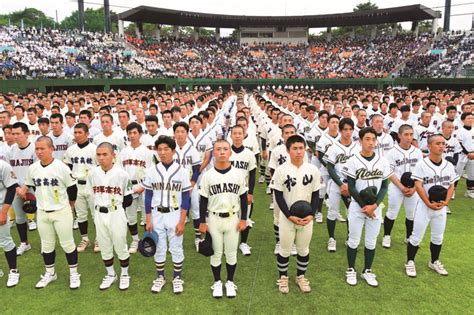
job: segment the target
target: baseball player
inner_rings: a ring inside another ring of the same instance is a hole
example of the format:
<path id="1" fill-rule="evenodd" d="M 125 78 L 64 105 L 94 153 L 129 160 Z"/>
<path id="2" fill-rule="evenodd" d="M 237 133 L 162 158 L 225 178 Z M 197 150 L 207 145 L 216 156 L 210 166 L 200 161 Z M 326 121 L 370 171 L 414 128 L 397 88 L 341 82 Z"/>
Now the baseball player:
<path id="1" fill-rule="evenodd" d="M 227 274 L 227 281 L 225 284 L 227 298 L 232 298 L 236 296 L 237 287 L 234 282 L 234 275 L 237 264 L 237 254 L 239 239 L 239 232 L 243 231 L 247 225 L 247 214 L 248 208 L 247 183 L 241 171 L 231 165 L 230 158 L 232 152 L 231 145 L 225 140 L 217 140 L 214 144 L 213 149 L 215 160 L 214 168 L 204 173 L 199 189 L 200 195 L 200 224 L 199 228 L 202 233 L 209 233 L 212 237 L 212 245 L 214 252 L 210 259 L 211 267 L 214 278 L 214 283 L 212 287 L 214 299 L 223 297 L 223 285 L 221 279 L 221 265 L 222 255 L 225 253 Z M 206 212 L 208 215 L 208 221 L 206 225 Z"/>
<path id="2" fill-rule="evenodd" d="M 460 128 L 456 134 L 456 138 L 458 139 L 462 149 L 459 159 L 457 167 L 457 174 L 461 177 L 465 170 L 467 174 L 466 183 L 466 191 L 465 196 L 470 198 L 474 198 L 474 130 L 472 126 L 474 122 L 474 116 L 471 112 L 466 112 L 461 115 L 461 120 L 463 123 L 463 127 Z"/>
<path id="3" fill-rule="evenodd" d="M 241 233 L 241 239 L 239 248 L 244 256 L 251 256 L 251 248 L 247 243 L 249 232 L 254 223 L 250 220 L 253 208 L 253 193 L 255 185 L 256 173 L 256 161 L 255 156 L 252 151 L 243 146 L 244 135 L 244 131 L 243 127 L 236 125 L 231 129 L 232 147 L 231 145 L 232 153 L 230 159 L 232 167 L 242 170 L 246 180 L 248 189 L 248 204 L 249 206 L 247 222 L 247 226 Z"/>
<path id="4" fill-rule="evenodd" d="M 143 129 L 138 123 L 134 122 L 127 125 L 127 136 L 130 141 L 130 145 L 126 146 L 118 155 L 118 163 L 129 175 L 132 185 L 136 185 L 145 178 L 145 173 L 147 169 L 154 165 L 154 153 L 140 142 L 143 135 Z M 137 252 L 139 239 L 138 235 L 137 212 L 139 211 L 143 214 L 145 214 L 143 195 L 140 194 L 134 198 L 132 204 L 126 208 L 126 213 L 128 221 L 128 228 L 132 237 L 132 241 L 129 248 L 130 253 L 133 254 Z"/>
<path id="5" fill-rule="evenodd" d="M 342 173 L 343 167 L 351 156 L 360 151 L 360 148 L 356 142 L 352 141 L 352 137 L 354 129 L 354 123 L 352 119 L 348 118 L 342 118 L 339 123 L 339 130 L 340 136 L 339 140 L 334 142 L 334 145 L 330 146 L 324 155 L 324 159 L 330 178 L 327 183 L 328 201 L 329 205 L 327 219 L 327 227 L 329 238 L 327 248 L 329 252 L 335 252 L 336 250 L 335 230 L 336 224 L 336 220 L 340 214 L 340 206 L 341 198 L 347 209 L 349 206 L 350 198 L 347 181 Z"/>
<path id="6" fill-rule="evenodd" d="M 78 123 L 74 128 L 74 138 L 75 144 L 68 148 L 65 154 L 63 160 L 71 169 L 73 177 L 77 179 L 77 186 L 78 190 L 77 197 L 74 208 L 79 229 L 81 236 L 81 241 L 77 247 L 77 252 L 84 252 L 90 245 L 90 241 L 88 235 L 88 213 L 93 211 L 93 199 L 91 195 L 91 191 L 87 184 L 87 180 L 93 168 L 97 165 L 96 154 L 96 147 L 93 143 L 89 142 L 89 129 L 85 123 Z M 100 252 L 100 247 L 96 240 L 94 248 L 94 252 Z"/>
<path id="7" fill-rule="evenodd" d="M 19 186 L 24 186 L 26 175 L 29 168 L 37 159 L 35 152 L 34 144 L 32 144 L 28 141 L 29 133 L 27 125 L 21 122 L 17 122 L 12 127 L 12 134 L 16 143 L 8 153 L 7 157 L 13 170 L 17 177 Z M 28 228 L 27 223 L 27 218 L 23 208 L 24 199 L 18 194 L 20 187 L 18 187 L 12 206 L 15 212 L 15 219 L 17 228 L 21 243 L 17 250 L 17 254 L 20 256 L 31 249 L 31 245 L 28 241 L 27 232 Z"/>
<path id="8" fill-rule="evenodd" d="M 375 153 L 377 138 L 377 132 L 371 127 L 367 127 L 360 130 L 359 135 L 359 140 L 361 147 L 361 151 L 350 157 L 343 168 L 342 172 L 347 178 L 349 192 L 352 198 L 348 209 L 349 233 L 347 244 L 347 248 L 348 268 L 346 272 L 346 282 L 353 286 L 357 284 L 357 275 L 355 269 L 356 256 L 362 233 L 362 230 L 365 226 L 365 265 L 361 276 L 370 286 L 375 287 L 379 286 L 375 275 L 371 269 L 375 254 L 376 241 L 380 230 L 381 222 L 381 209 L 379 205 L 383 200 L 387 192 L 388 184 L 388 179 L 392 174 L 387 160 L 383 157 Z M 376 190 L 372 200 L 361 197 L 362 190 L 373 188 Z"/>
<path id="9" fill-rule="evenodd" d="M 154 145 L 158 151 L 160 162 L 155 166 L 150 167 L 146 172 L 145 177 L 141 183 L 134 187 L 134 193 L 140 193 L 145 192 L 146 230 L 151 231 L 152 229 L 156 231 L 158 235 L 158 242 L 155 255 L 155 264 L 157 272 L 157 278 L 153 281 L 153 285 L 151 289 L 152 293 L 159 293 L 166 283 L 165 276 L 165 266 L 167 249 L 168 245 L 172 258 L 174 268 L 173 281 L 173 291 L 176 295 L 184 291 L 181 273 L 184 261 L 183 244 L 183 236 L 186 217 L 189 209 L 190 193 L 192 186 L 189 178 L 189 174 L 183 166 L 176 162 L 175 157 L 177 144 L 171 137 L 165 136 L 160 136 Z"/>
<path id="10" fill-rule="evenodd" d="M 384 123 L 383 116 L 379 113 L 375 113 L 377 114 L 372 115 L 370 122 L 372 127 L 374 128 L 377 133 L 377 143 L 375 152 L 380 155 L 383 156 L 391 149 L 393 148 L 394 144 L 393 138 L 387 133 L 383 131 Z"/>
<path id="11" fill-rule="evenodd" d="M 125 148 L 126 144 L 124 139 L 122 135 L 118 132 L 113 130 L 113 117 L 109 114 L 104 114 L 100 119 L 102 129 L 102 133 L 93 138 L 94 145 L 98 145 L 103 142 L 108 142 L 112 144 L 116 153 L 120 152 L 121 150 Z"/>
<path id="12" fill-rule="evenodd" d="M 432 116 L 430 112 L 425 111 L 421 113 L 420 120 L 419 124 L 415 126 L 414 131 L 415 129 L 415 135 L 418 146 L 420 148 L 424 155 L 428 155 L 428 150 L 427 141 L 428 137 L 436 133 L 436 128 L 430 124 Z"/>
<path id="13" fill-rule="evenodd" d="M 446 139 L 441 135 L 432 135 L 428 139 L 429 156 L 418 162 L 415 167 L 411 177 L 415 180 L 415 188 L 421 200 L 417 204 L 415 212 L 413 232 L 409 238 L 407 245 L 407 262 L 405 266 L 406 274 L 410 277 L 416 277 L 415 257 L 428 225 L 431 225 L 431 238 L 430 245 L 431 259 L 427 267 L 446 277 L 448 273 L 439 259 L 446 225 L 446 208 L 454 192 L 454 184 L 459 178 L 455 171 L 454 165 L 442 158 L 446 147 Z M 430 194 L 430 190 L 441 186 L 445 191 L 445 195 L 440 198 L 435 198 Z"/>
<path id="14" fill-rule="evenodd" d="M 384 236 L 382 242 L 384 248 L 391 248 L 391 233 L 395 220 L 403 203 L 406 215 L 405 223 L 406 231 L 406 236 L 405 241 L 412 234 L 414 213 L 416 205 L 419 199 L 414 186 L 410 181 L 409 187 L 405 186 L 407 183 L 401 179 L 404 173 L 413 172 L 414 168 L 419 161 L 423 159 L 423 154 L 420 149 L 412 145 L 414 129 L 409 125 L 403 125 L 399 128 L 398 137 L 400 141 L 385 155 L 390 164 L 393 174 L 390 178 L 391 182 L 388 188 L 388 209 L 384 221 Z M 409 176 L 410 174 L 404 175 Z"/>
<path id="15" fill-rule="evenodd" d="M 52 114 L 50 118 L 51 132 L 47 135 L 52 139 L 54 146 L 54 150 L 53 157 L 59 160 L 63 160 L 64 155 L 66 151 L 73 143 L 71 136 L 67 133 L 63 131 L 63 116 L 60 114 Z"/>
<path id="16" fill-rule="evenodd" d="M 17 269 L 17 249 L 10 234 L 10 228 L 8 224 L 8 212 L 14 198 L 18 184 L 17 178 L 11 166 L 6 162 L 0 159 L 0 203 L 2 206 L 0 210 L 0 246 L 3 250 L 10 270 L 8 275 L 7 288 L 11 288 L 17 285 L 20 278 L 20 274 Z"/>
<path id="17" fill-rule="evenodd" d="M 318 208 L 319 196 L 319 190 L 321 183 L 319 170 L 313 165 L 303 160 L 306 155 L 306 144 L 304 138 L 298 135 L 295 135 L 288 138 L 286 142 L 286 146 L 290 159 L 276 169 L 272 178 L 271 187 L 274 192 L 274 196 L 280 210 L 279 217 L 280 250 L 277 256 L 277 263 L 280 276 L 277 282 L 278 288 L 281 293 L 286 294 L 289 292 L 288 281 L 288 274 L 289 258 L 293 244 L 296 244 L 297 254 L 297 273 L 296 282 L 302 292 L 306 293 L 312 291 L 308 280 L 304 277 L 309 264 L 309 249 L 313 228 L 313 221 L 315 213 Z M 302 218 L 296 217 L 290 213 L 289 208 L 294 202 L 303 200 L 311 203 L 312 214 Z"/>
<path id="18" fill-rule="evenodd" d="M 59 239 L 61 246 L 66 254 L 66 258 L 70 269 L 70 289 L 77 289 L 81 286 L 80 275 L 77 270 L 78 258 L 77 251 L 73 236 L 73 217 L 71 207 L 76 199 L 77 195 L 77 190 L 76 181 L 67 165 L 53 157 L 53 153 L 54 149 L 52 139 L 46 136 L 41 136 L 36 140 L 35 147 L 35 151 L 39 161 L 35 162 L 30 166 L 26 175 L 25 184 L 20 190 L 20 197 L 25 198 L 28 187 L 35 189 L 37 205 L 37 212 L 38 230 L 41 241 L 41 251 L 46 268 L 46 272 L 41 276 L 41 280 L 36 285 L 37 290 L 46 287 L 50 283 L 58 279 L 55 270 L 55 258 L 56 254 L 55 250 L 56 234 Z"/>
<path id="19" fill-rule="evenodd" d="M 132 201 L 131 190 L 132 184 L 127 173 L 118 164 L 114 166 L 115 155 L 113 145 L 107 142 L 103 142 L 97 147 L 96 154 L 99 165 L 92 170 L 88 178 L 88 183 L 92 193 L 94 205 L 94 220 L 96 228 L 97 238 L 101 251 L 101 256 L 107 271 L 107 275 L 103 279 L 99 287 L 101 291 L 110 288 L 117 279 L 113 264 L 114 257 L 113 252 L 115 251 L 120 262 L 121 270 L 119 285 L 119 290 L 128 290 L 130 283 L 130 277 L 128 273 L 129 261 L 129 252 L 127 246 L 127 217 L 124 209 L 131 205 Z"/>

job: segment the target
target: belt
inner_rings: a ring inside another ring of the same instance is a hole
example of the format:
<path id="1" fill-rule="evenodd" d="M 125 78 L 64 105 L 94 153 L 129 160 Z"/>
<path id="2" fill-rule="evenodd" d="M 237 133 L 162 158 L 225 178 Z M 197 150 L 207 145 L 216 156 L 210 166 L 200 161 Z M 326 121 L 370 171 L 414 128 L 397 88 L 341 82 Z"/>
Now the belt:
<path id="1" fill-rule="evenodd" d="M 137 180 L 131 180 L 131 183 L 134 185 L 138 184 L 140 182 Z"/>
<path id="2" fill-rule="evenodd" d="M 154 207 L 154 209 L 157 209 L 155 210 L 161 213 L 168 213 L 173 212 L 178 210 L 179 208 L 162 207 Z"/>
<path id="3" fill-rule="evenodd" d="M 112 211 L 111 209 L 110 211 L 108 207 L 106 207 L 96 206 L 95 208 L 101 213 L 106 213 L 104 214 L 115 211 L 118 209 L 115 207 L 113 207 Z"/>
<path id="4" fill-rule="evenodd" d="M 230 217 L 232 215 L 236 214 L 236 212 L 210 212 L 213 214 L 220 217 L 225 218 Z"/>
<path id="5" fill-rule="evenodd" d="M 77 180 L 77 183 L 80 185 L 86 185 L 87 181 L 85 180 Z"/>

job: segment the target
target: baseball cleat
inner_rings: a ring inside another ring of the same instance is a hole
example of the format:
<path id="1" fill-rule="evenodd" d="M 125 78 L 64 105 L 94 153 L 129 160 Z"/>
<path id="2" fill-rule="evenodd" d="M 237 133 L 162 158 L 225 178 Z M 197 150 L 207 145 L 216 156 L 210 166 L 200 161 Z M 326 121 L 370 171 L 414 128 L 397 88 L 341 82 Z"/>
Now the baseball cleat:
<path id="1" fill-rule="evenodd" d="M 94 251 L 95 253 L 99 253 L 100 251 L 99 241 L 98 243 L 97 239 L 94 243 Z"/>
<path id="2" fill-rule="evenodd" d="M 273 210 L 274 208 L 274 204 L 272 201 L 269 206 L 269 210 Z"/>
<path id="3" fill-rule="evenodd" d="M 129 247 L 129 252 L 130 254 L 134 254 L 137 253 L 138 247 L 138 245 L 139 241 L 137 240 L 132 240 L 132 241 Z"/>
<path id="4" fill-rule="evenodd" d="M 145 226 L 146 224 L 143 220 L 143 218 L 140 223 L 140 226 Z"/>
<path id="5" fill-rule="evenodd" d="M 260 176 L 258 182 L 259 184 L 263 184 L 265 181 L 265 180 L 264 176 Z"/>
<path id="6" fill-rule="evenodd" d="M 251 254 L 251 247 L 246 243 L 241 243 L 239 246 L 239 248 L 244 256 L 250 256 Z"/>
<path id="7" fill-rule="evenodd" d="M 451 200 L 454 200 L 455 198 L 455 190 L 452 195 Z"/>
<path id="8" fill-rule="evenodd" d="M 128 289 L 130 285 L 130 276 L 126 275 L 121 275 L 119 281 L 119 289 L 122 291 L 124 291 Z"/>
<path id="9" fill-rule="evenodd" d="M 414 278 L 416 277 L 416 269 L 415 262 L 412 260 L 411 260 L 406 263 L 408 264 L 405 264 L 405 269 L 407 276 Z"/>
<path id="10" fill-rule="evenodd" d="M 349 285 L 354 286 L 357 284 L 357 276 L 356 271 L 352 268 L 348 268 L 346 271 L 346 281 Z"/>
<path id="11" fill-rule="evenodd" d="M 75 219 L 73 222 L 73 230 L 77 230 L 79 228 L 78 221 Z"/>
<path id="12" fill-rule="evenodd" d="M 79 273 L 75 272 L 70 274 L 70 289 L 76 289 L 80 288 L 81 282 L 80 277 L 82 276 Z"/>
<path id="13" fill-rule="evenodd" d="M 222 298 L 223 294 L 223 286 L 221 281 L 219 280 L 220 281 L 216 281 L 211 288 L 213 291 L 212 295 L 213 295 L 214 298 Z"/>
<path id="14" fill-rule="evenodd" d="M 280 248 L 280 244 L 278 241 L 275 245 L 274 252 L 275 255 L 279 254 Z"/>
<path id="15" fill-rule="evenodd" d="M 390 248 L 391 246 L 391 236 L 389 235 L 384 235 L 382 242 L 382 247 L 386 248 Z"/>
<path id="16" fill-rule="evenodd" d="M 278 286 L 279 293 L 280 292 L 283 294 L 287 294 L 289 293 L 288 278 L 287 276 L 281 276 L 279 280 L 278 278 L 276 285 Z"/>
<path id="17" fill-rule="evenodd" d="M 57 280 L 57 275 L 56 273 L 52 274 L 46 271 L 44 275 L 41 275 L 41 277 L 40 281 L 36 284 L 35 288 L 37 289 L 41 289 L 44 288 L 50 283 Z"/>
<path id="18" fill-rule="evenodd" d="M 442 263 L 438 260 L 433 263 L 429 262 L 428 267 L 432 270 L 436 271 L 439 274 L 445 276 L 449 275 L 448 274 L 447 270 L 444 267 Z"/>
<path id="19" fill-rule="evenodd" d="M 229 280 L 225 283 L 226 295 L 229 298 L 235 298 L 237 294 L 237 287 L 233 281 L 229 281 Z"/>
<path id="20" fill-rule="evenodd" d="M 466 190 L 465 194 L 464 195 L 465 197 L 473 199 L 474 197 L 474 190 Z"/>
<path id="21" fill-rule="evenodd" d="M 372 273 L 370 269 L 367 269 L 363 274 L 362 272 L 361 276 L 369 285 L 370 286 L 374 287 L 378 287 L 378 283 L 376 279 L 376 275 Z"/>
<path id="22" fill-rule="evenodd" d="M 346 222 L 346 219 L 339 213 L 337 216 L 337 220 L 340 222 Z"/>
<path id="23" fill-rule="evenodd" d="M 11 269 L 8 275 L 7 286 L 7 288 L 11 288 L 16 286 L 19 282 L 20 276 L 19 271 Z"/>
<path id="24" fill-rule="evenodd" d="M 115 283 L 117 280 L 117 275 L 107 275 L 103 278 L 102 282 L 99 287 L 100 290 L 105 290 L 111 287 L 113 283 Z"/>
<path id="25" fill-rule="evenodd" d="M 175 277 L 172 282 L 173 288 L 173 293 L 178 294 L 182 293 L 184 290 L 184 286 L 183 288 L 184 281 L 179 277 Z"/>
<path id="26" fill-rule="evenodd" d="M 291 248 L 291 254 L 292 256 L 296 256 L 297 254 L 297 249 L 296 244 L 293 244 Z"/>
<path id="27" fill-rule="evenodd" d="M 450 206 L 446 206 L 446 212 L 447 214 L 451 214 L 452 213 L 450 208 L 448 207 Z"/>
<path id="28" fill-rule="evenodd" d="M 316 223 L 321 223 L 319 224 L 323 223 L 323 214 L 320 212 L 319 211 L 316 215 L 315 219 Z"/>
<path id="29" fill-rule="evenodd" d="M 89 246 L 90 248 L 90 242 L 89 240 L 85 240 L 83 238 L 77 247 L 77 252 L 84 252 Z"/>
<path id="30" fill-rule="evenodd" d="M 267 187 L 266 190 L 266 194 L 269 195 L 271 194 L 271 190 L 270 187 Z"/>
<path id="31" fill-rule="evenodd" d="M 296 277 L 296 283 L 300 289 L 303 293 L 307 293 L 311 292 L 311 289 L 309 280 L 304 277 L 304 275 L 301 275 Z"/>
<path id="32" fill-rule="evenodd" d="M 333 238 L 329 238 L 327 245 L 327 250 L 330 252 L 336 252 L 336 240 Z"/>
<path id="33" fill-rule="evenodd" d="M 22 255 L 26 252 L 30 250 L 31 250 L 31 244 L 27 243 L 21 243 L 19 247 L 17 249 L 17 256 L 21 256 Z"/>
<path id="34" fill-rule="evenodd" d="M 158 278 L 153 281 L 153 284 L 151 290 L 152 293 L 157 293 L 161 292 L 161 291 L 163 287 L 166 283 L 166 281 L 163 276 L 159 276 Z"/>
<path id="35" fill-rule="evenodd" d="M 33 220 L 29 221 L 28 220 L 28 225 L 29 231 L 33 231 L 37 229 L 37 225 L 35 221 Z"/>
<path id="36" fill-rule="evenodd" d="M 197 238 L 196 237 L 194 242 L 196 251 L 197 253 L 199 250 L 199 245 L 202 240 L 203 239 Z"/>

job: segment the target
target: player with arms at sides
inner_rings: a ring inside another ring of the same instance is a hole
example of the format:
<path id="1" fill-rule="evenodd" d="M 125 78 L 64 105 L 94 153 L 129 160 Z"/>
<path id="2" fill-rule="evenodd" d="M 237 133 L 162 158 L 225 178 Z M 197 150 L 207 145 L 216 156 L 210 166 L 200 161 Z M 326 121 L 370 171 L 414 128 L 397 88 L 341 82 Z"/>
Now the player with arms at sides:
<path id="1" fill-rule="evenodd" d="M 113 145 L 107 142 L 103 142 L 97 146 L 96 154 L 99 165 L 92 170 L 88 179 L 89 185 L 94 202 L 94 219 L 96 226 L 97 238 L 101 250 L 101 254 L 107 273 L 99 287 L 101 291 L 108 289 L 117 279 L 113 264 L 114 258 L 113 251 L 117 254 L 121 267 L 121 273 L 119 285 L 119 290 L 128 290 L 130 282 L 130 277 L 128 273 L 129 261 L 129 253 L 127 245 L 127 217 L 124 209 L 132 204 L 131 190 L 130 192 L 131 184 L 128 174 L 121 168 L 119 164 L 114 164 L 115 156 Z"/>
<path id="2" fill-rule="evenodd" d="M 157 277 L 154 281 L 151 289 L 152 293 L 159 293 L 166 283 L 165 276 L 165 266 L 168 244 L 174 266 L 173 281 L 173 292 L 177 294 L 182 293 L 184 281 L 180 278 L 184 262 L 183 239 L 186 218 L 189 208 L 191 185 L 188 172 L 175 160 L 176 148 L 176 143 L 170 136 L 160 136 L 155 143 L 160 161 L 158 164 L 147 169 L 144 180 L 133 188 L 135 193 L 145 193 L 146 231 L 154 230 L 158 235 L 158 242 L 154 259 L 157 273 Z"/>
<path id="3" fill-rule="evenodd" d="M 288 274 L 289 258 L 293 244 L 296 244 L 297 256 L 297 271 L 296 282 L 302 292 L 307 293 L 311 291 L 309 280 L 304 277 L 309 264 L 309 247 L 311 240 L 313 229 L 313 222 L 314 216 L 318 208 L 319 196 L 319 189 L 321 185 L 319 170 L 313 165 L 305 161 L 306 151 L 306 144 L 304 138 L 298 135 L 295 135 L 288 138 L 286 142 L 286 146 L 290 159 L 276 169 L 272 179 L 271 186 L 273 190 L 275 199 L 280 210 L 279 217 L 280 248 L 277 258 L 277 264 L 280 276 L 277 282 L 278 290 L 285 295 L 289 292 L 288 279 Z M 298 201 L 304 201 L 310 203 L 312 212 L 304 217 L 300 217 L 296 216 L 290 211 L 290 207 Z"/>
<path id="4" fill-rule="evenodd" d="M 331 146 L 329 148 L 324 156 L 324 160 L 330 177 L 327 190 L 328 194 L 328 200 L 329 206 L 327 218 L 327 227 L 329 238 L 327 248 L 329 252 L 335 252 L 336 250 L 335 230 L 336 226 L 336 220 L 340 214 L 340 206 L 341 198 L 347 208 L 349 207 L 350 197 L 347 181 L 342 173 L 342 169 L 350 157 L 354 155 L 356 152 L 360 152 L 360 148 L 357 142 L 352 141 L 352 137 L 354 128 L 354 123 L 352 119 L 348 118 L 342 118 L 339 123 L 339 128 L 340 138 Z"/>
<path id="5" fill-rule="evenodd" d="M 202 233 L 210 233 L 212 240 L 212 245 L 214 253 L 210 258 L 211 269 L 214 277 L 214 284 L 211 288 L 214 299 L 223 297 L 223 285 L 221 279 L 221 265 L 222 255 L 225 253 L 227 274 L 227 281 L 225 284 L 227 298 L 234 298 L 237 294 L 237 287 L 234 282 L 234 276 L 237 264 L 237 252 L 239 244 L 239 232 L 243 231 L 247 225 L 248 200 L 247 191 L 247 182 L 241 171 L 231 165 L 230 158 L 232 152 L 231 145 L 225 140 L 217 140 L 214 144 L 213 149 L 215 160 L 214 168 L 210 169 L 204 174 L 200 184 L 200 224 L 199 228 Z M 208 220 L 206 225 L 206 212 L 208 215 Z"/>
<path id="6" fill-rule="evenodd" d="M 446 140 L 444 136 L 437 134 L 429 137 L 428 142 L 429 156 L 418 162 L 411 177 L 415 180 L 415 188 L 421 200 L 417 204 L 415 211 L 413 232 L 409 238 L 407 245 L 407 253 L 406 274 L 410 277 L 416 277 L 415 258 L 427 227 L 431 225 L 431 238 L 430 245 L 431 259 L 427 267 L 446 277 L 448 273 L 439 259 L 446 225 L 446 209 L 455 189 L 454 184 L 459 178 L 452 163 L 447 161 L 442 157 L 446 148 Z"/>
<path id="7" fill-rule="evenodd" d="M 360 130 L 358 136 L 361 147 L 361 151 L 353 155 L 346 163 L 342 171 L 342 173 L 347 177 L 349 192 L 352 198 L 348 209 L 349 231 L 349 235 L 347 243 L 347 248 L 348 268 L 346 272 L 346 282 L 353 286 L 357 284 L 357 275 L 355 270 L 355 266 L 357 251 L 362 235 L 362 231 L 365 226 L 365 251 L 364 249 L 365 263 L 361 276 L 371 287 L 377 287 L 378 285 L 375 274 L 371 270 L 374 258 L 377 238 L 380 230 L 382 217 L 380 206 L 387 192 L 388 186 L 388 180 L 392 173 L 390 169 L 388 161 L 383 157 L 375 153 L 377 138 L 377 132 L 371 127 L 367 127 Z"/>
<path id="8" fill-rule="evenodd" d="M 37 206 L 37 212 L 38 230 L 41 242 L 41 250 L 46 270 L 40 281 L 36 285 L 37 290 L 44 288 L 51 282 L 57 280 L 57 275 L 55 271 L 55 260 L 56 254 L 55 250 L 56 236 L 58 237 L 61 246 L 66 254 L 66 258 L 70 269 L 70 289 L 77 289 L 81 286 L 80 275 L 77 270 L 78 262 L 78 256 L 73 234 L 73 217 L 71 206 L 73 206 L 77 196 L 77 191 L 76 180 L 68 166 L 61 161 L 54 158 L 53 155 L 54 149 L 52 139 L 46 136 L 41 136 L 36 140 L 35 147 L 35 151 L 39 161 L 35 162 L 30 166 L 26 175 L 25 184 L 19 191 L 19 196 L 25 199 L 28 188 L 33 188 L 35 191 Z"/>
<path id="9" fill-rule="evenodd" d="M 395 144 L 393 148 L 385 156 L 390 164 L 393 174 L 390 178 L 391 182 L 388 188 L 388 209 L 384 221 L 384 236 L 382 242 L 384 248 L 391 248 L 391 232 L 396 219 L 403 203 L 406 215 L 405 223 L 406 229 L 406 233 L 405 242 L 411 234 L 413 229 L 413 220 L 416 205 L 419 199 L 415 189 L 413 180 L 410 179 L 415 166 L 419 161 L 423 159 L 423 154 L 420 149 L 412 145 L 414 130 L 410 125 L 403 125 L 399 127 L 398 137 L 400 142 Z"/>

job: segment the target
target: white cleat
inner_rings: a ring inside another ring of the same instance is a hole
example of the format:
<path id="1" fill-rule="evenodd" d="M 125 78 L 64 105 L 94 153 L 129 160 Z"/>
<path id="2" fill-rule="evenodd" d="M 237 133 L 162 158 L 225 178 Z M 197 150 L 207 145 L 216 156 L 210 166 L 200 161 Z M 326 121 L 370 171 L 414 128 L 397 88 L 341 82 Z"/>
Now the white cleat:
<path id="1" fill-rule="evenodd" d="M 378 282 L 376 279 L 376 275 L 372 273 L 370 269 L 369 269 L 362 273 L 361 276 L 369 285 L 370 286 L 374 287 L 378 287 Z"/>
<path id="2" fill-rule="evenodd" d="M 28 222 L 28 225 L 29 231 L 33 231 L 37 229 L 37 225 L 35 221 L 33 220 L 32 220 Z"/>
<path id="3" fill-rule="evenodd" d="M 223 286 L 221 281 L 219 280 L 220 281 L 216 281 L 211 288 L 213 290 L 212 294 L 214 298 L 219 299 L 217 298 L 222 298 L 223 294 Z"/>
<path id="4" fill-rule="evenodd" d="M 287 276 L 281 276 L 281 278 L 277 280 L 277 284 L 279 292 L 280 292 L 283 294 L 287 294 L 289 293 L 288 278 Z"/>
<path id="5" fill-rule="evenodd" d="M 296 256 L 297 254 L 297 249 L 296 244 L 293 244 L 291 248 L 291 254 L 292 256 Z"/>
<path id="6" fill-rule="evenodd" d="M 266 194 L 269 195 L 271 194 L 271 190 L 270 187 L 267 187 L 266 190 Z"/>
<path id="7" fill-rule="evenodd" d="M 56 273 L 52 274 L 46 271 L 44 275 L 41 275 L 41 277 L 40 281 L 36 284 L 35 288 L 37 289 L 41 289 L 44 288 L 50 283 L 57 280 L 57 275 Z"/>
<path id="8" fill-rule="evenodd" d="M 454 200 L 455 198 L 455 190 L 452 195 L 451 200 Z"/>
<path id="9" fill-rule="evenodd" d="M 77 247 L 77 252 L 84 252 L 89 246 L 90 248 L 90 241 L 88 240 L 84 240 L 85 239 L 81 240 L 81 241 Z"/>
<path id="10" fill-rule="evenodd" d="M 130 254 L 134 254 L 137 253 L 138 249 L 138 245 L 139 241 L 137 240 L 132 240 L 132 241 L 129 247 L 129 252 Z"/>
<path id="11" fill-rule="evenodd" d="M 474 199 L 474 190 L 466 190 L 465 194 L 463 195 L 468 198 Z"/>
<path id="12" fill-rule="evenodd" d="M 119 281 L 119 289 L 122 291 L 128 290 L 128 289 L 130 285 L 130 281 L 131 277 L 128 275 L 121 275 Z"/>
<path id="13" fill-rule="evenodd" d="M 327 250 L 330 252 L 336 252 L 336 240 L 333 238 L 329 238 L 327 245 Z"/>
<path id="14" fill-rule="evenodd" d="M 100 251 L 99 241 L 98 243 L 97 239 L 94 243 L 94 251 L 95 253 L 99 253 Z"/>
<path id="15" fill-rule="evenodd" d="M 70 274 L 70 289 L 72 289 L 72 290 L 80 288 L 81 284 L 81 278 L 80 280 L 81 275 L 79 273 L 75 272 Z"/>
<path id="16" fill-rule="evenodd" d="M 183 292 L 184 290 L 184 286 L 183 288 L 184 281 L 179 277 L 175 277 L 172 282 L 173 288 L 173 293 L 175 294 L 179 294 Z"/>
<path id="17" fill-rule="evenodd" d="M 239 246 L 239 248 L 244 256 L 250 256 L 251 254 L 251 247 L 246 243 L 241 243 Z"/>
<path id="18" fill-rule="evenodd" d="M 269 210 L 273 210 L 274 208 L 274 204 L 272 201 L 269 206 Z"/>
<path id="19" fill-rule="evenodd" d="M 346 222 L 346 219 L 339 213 L 337 216 L 337 220 L 340 222 Z"/>
<path id="20" fill-rule="evenodd" d="M 316 215 L 315 219 L 316 223 L 320 223 L 319 224 L 323 223 L 323 216 L 322 212 L 318 212 Z"/>
<path id="21" fill-rule="evenodd" d="M 27 243 L 21 243 L 19 247 L 17 249 L 17 256 L 21 256 L 22 255 L 26 252 L 30 250 L 31 250 L 31 244 Z"/>
<path id="22" fill-rule="evenodd" d="M 200 251 L 199 250 L 199 245 L 202 240 L 203 239 L 197 238 L 195 238 L 195 242 L 194 240 L 196 252 Z"/>
<path id="23" fill-rule="evenodd" d="M 163 276 L 159 276 L 158 278 L 153 281 L 153 284 L 151 290 L 152 293 L 157 293 L 161 292 L 161 291 L 163 287 L 166 283 L 166 281 Z"/>
<path id="24" fill-rule="evenodd" d="M 237 294 L 237 287 L 234 282 L 228 280 L 225 284 L 226 294 L 227 297 L 230 298 L 235 298 Z"/>
<path id="25" fill-rule="evenodd" d="M 309 280 L 304 277 L 304 275 L 301 275 L 296 277 L 296 283 L 300 289 L 303 293 L 307 293 L 311 292 L 311 289 Z"/>
<path id="26" fill-rule="evenodd" d="M 416 273 L 416 268 L 415 264 L 413 260 L 411 260 L 406 263 L 408 264 L 405 264 L 405 269 L 407 276 L 414 278 L 415 278 L 417 274 Z"/>
<path id="27" fill-rule="evenodd" d="M 450 206 L 446 206 L 446 212 L 447 214 L 451 214 L 452 212 L 450 208 L 448 207 Z"/>
<path id="28" fill-rule="evenodd" d="M 278 241 L 275 245 L 274 251 L 274 255 L 278 255 L 280 251 L 280 244 Z"/>
<path id="29" fill-rule="evenodd" d="M 384 235 L 382 242 L 382 247 L 386 248 L 390 248 L 391 246 L 391 236 L 389 235 Z"/>
<path id="30" fill-rule="evenodd" d="M 11 269 L 8 275 L 7 286 L 7 288 L 11 288 L 16 286 L 19 282 L 20 277 L 20 273 L 16 270 Z"/>
<path id="31" fill-rule="evenodd" d="M 445 276 L 449 275 L 448 274 L 447 270 L 444 267 L 442 263 L 438 260 L 433 263 L 429 262 L 428 267 L 433 270 L 437 272 L 439 274 Z"/>
<path id="32" fill-rule="evenodd" d="M 260 176 L 258 182 L 259 184 L 263 184 L 265 181 L 265 180 L 264 176 Z"/>
<path id="33" fill-rule="evenodd" d="M 73 230 L 77 230 L 79 228 L 78 221 L 75 219 L 73 222 Z"/>
<path id="34" fill-rule="evenodd" d="M 354 286 L 357 284 L 357 276 L 356 271 L 352 268 L 348 268 L 346 271 L 346 281 L 349 285 Z"/>
<path id="35" fill-rule="evenodd" d="M 112 285 L 114 283 L 117 281 L 117 275 L 107 275 L 103 278 L 102 282 L 99 287 L 100 290 L 105 290 L 109 289 Z"/>
<path id="36" fill-rule="evenodd" d="M 140 226 L 144 226 L 147 224 L 142 220 L 141 219 Z"/>

